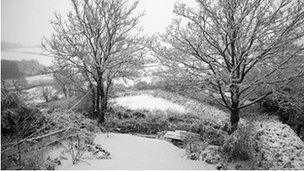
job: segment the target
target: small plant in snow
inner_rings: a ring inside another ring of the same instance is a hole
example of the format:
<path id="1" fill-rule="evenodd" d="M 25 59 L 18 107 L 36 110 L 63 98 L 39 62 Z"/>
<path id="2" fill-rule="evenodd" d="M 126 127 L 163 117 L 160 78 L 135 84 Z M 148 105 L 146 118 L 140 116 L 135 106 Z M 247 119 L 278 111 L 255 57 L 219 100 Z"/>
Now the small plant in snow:
<path id="1" fill-rule="evenodd" d="M 85 152 L 90 150 L 93 144 L 92 137 L 85 134 L 78 134 L 74 136 L 70 136 L 72 137 L 68 138 L 67 143 L 66 145 L 62 144 L 66 150 L 66 152 L 70 154 L 72 159 L 73 164 L 75 164 L 81 160 Z"/>

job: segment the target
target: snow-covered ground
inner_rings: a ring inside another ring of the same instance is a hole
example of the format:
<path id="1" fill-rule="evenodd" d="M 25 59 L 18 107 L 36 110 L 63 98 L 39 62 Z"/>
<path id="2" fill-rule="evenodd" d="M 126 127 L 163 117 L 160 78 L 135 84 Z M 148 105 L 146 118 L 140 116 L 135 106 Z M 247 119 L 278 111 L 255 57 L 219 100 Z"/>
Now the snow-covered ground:
<path id="1" fill-rule="evenodd" d="M 52 74 L 48 74 L 44 75 L 40 75 L 28 77 L 25 78 L 27 82 L 28 85 L 31 86 L 37 86 L 46 85 L 50 85 L 55 83 L 54 76 L 53 78 Z"/>
<path id="2" fill-rule="evenodd" d="M 129 96 L 123 97 L 119 97 L 113 100 L 117 103 L 115 104 L 132 109 L 140 109 L 157 110 L 161 110 L 165 111 L 168 110 L 181 113 L 185 113 L 187 111 L 184 106 L 179 105 L 162 98 L 156 97 L 154 97 L 150 95 L 144 95 Z"/>
<path id="3" fill-rule="evenodd" d="M 140 82 L 144 82 L 150 84 L 154 83 L 159 80 L 159 77 L 155 76 L 141 76 L 143 77 L 139 77 L 133 80 L 132 79 L 122 78 L 115 78 L 113 81 L 114 84 L 122 85 L 126 87 L 130 87 L 135 85 L 136 84 Z"/>
<path id="4" fill-rule="evenodd" d="M 77 164 L 73 165 L 71 160 L 66 161 L 56 169 L 65 170 L 65 169 L 72 170 L 92 170 L 90 169 L 99 170 L 120 170 L 124 169 L 129 170 L 151 170 L 155 169 L 160 170 L 204 170 L 215 169 L 214 166 L 206 164 L 201 161 L 195 161 L 189 160 L 185 158 L 185 150 L 179 148 L 166 141 L 157 139 L 152 139 L 135 136 L 127 134 L 123 134 L 109 133 L 109 137 L 106 136 L 106 134 L 99 134 L 95 139 L 95 143 L 100 145 L 111 153 L 111 159 L 99 160 L 86 160 Z"/>

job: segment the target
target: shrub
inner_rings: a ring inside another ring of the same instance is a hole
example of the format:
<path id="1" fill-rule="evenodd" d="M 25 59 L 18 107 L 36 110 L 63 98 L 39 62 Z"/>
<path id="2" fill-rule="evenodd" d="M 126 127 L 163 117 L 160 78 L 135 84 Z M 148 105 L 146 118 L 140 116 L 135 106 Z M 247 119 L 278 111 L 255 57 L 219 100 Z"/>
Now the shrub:
<path id="1" fill-rule="evenodd" d="M 174 113 L 170 111 L 167 111 L 166 113 L 168 121 L 172 123 L 176 123 L 181 122 L 189 123 L 191 124 L 196 122 L 201 119 L 198 116 L 191 113 L 179 114 Z"/>
<path id="2" fill-rule="evenodd" d="M 135 110 L 127 109 L 123 107 L 119 106 L 114 106 L 116 107 L 111 107 L 107 114 L 107 120 L 104 126 L 111 130 L 117 131 L 125 133 L 133 133 L 152 134 L 156 134 L 161 131 L 170 130 L 184 130 L 189 131 L 191 126 L 196 120 L 198 117 L 191 114 L 177 114 L 171 111 L 164 111 L 156 110 L 152 111 L 144 110 Z"/>
<path id="3" fill-rule="evenodd" d="M 210 145 L 206 147 L 199 155 L 199 160 L 205 161 L 206 163 L 211 164 L 216 164 L 222 161 L 223 161 L 223 159 L 220 153 L 220 149 L 219 146 Z"/>
<path id="4" fill-rule="evenodd" d="M 281 85 L 272 95 L 266 98 L 260 102 L 260 104 L 262 111 L 270 115 L 275 115 L 279 117 L 282 122 L 288 124 L 304 141 L 304 114 L 303 116 L 304 110 L 304 90 L 303 86 L 304 80 L 304 76 L 298 77 L 293 79 L 287 84 L 282 87 Z"/>
<path id="5" fill-rule="evenodd" d="M 1 101 L 1 135 L 4 136 L 10 136 L 14 138 L 20 138 L 18 139 L 25 138 L 34 133 L 38 129 L 43 126 L 44 122 L 45 124 L 45 119 L 37 109 L 33 108 L 31 108 L 22 103 L 22 102 L 17 94 L 13 93 L 0 93 L 2 94 Z"/>
<path id="6" fill-rule="evenodd" d="M 224 141 L 228 134 L 221 130 L 222 126 L 218 123 L 215 123 L 211 120 L 203 120 L 198 116 L 191 113 L 181 114 L 177 114 L 171 111 L 163 111 L 157 110 L 153 111 L 143 110 L 135 110 L 127 109 L 123 107 L 116 106 L 109 109 L 106 123 L 104 123 L 104 127 L 110 130 L 125 133 L 155 134 L 156 134 L 162 131 L 167 131 L 182 130 L 200 134 L 208 143 L 215 145 L 222 145 Z"/>
<path id="7" fill-rule="evenodd" d="M 72 136 L 68 138 L 66 145 L 63 145 L 63 142 L 62 144 L 63 146 L 66 150 L 71 156 L 73 164 L 75 164 L 80 161 L 83 156 L 85 152 L 90 150 L 93 144 L 93 137 L 95 137 L 91 135 L 86 132 L 82 132 L 84 133 L 78 133 L 74 135 L 76 136 Z"/>
<path id="8" fill-rule="evenodd" d="M 152 85 L 151 87 L 151 84 L 148 83 L 143 81 L 141 81 L 137 83 L 132 86 L 134 88 L 132 89 L 139 90 L 144 90 L 151 89 Z"/>
<path id="9" fill-rule="evenodd" d="M 145 118 L 147 114 L 148 116 L 149 111 L 147 110 L 134 110 L 128 109 L 120 106 L 117 106 L 113 107 L 109 107 L 107 114 L 107 118 L 116 118 L 120 119 L 135 118 Z"/>
<path id="10" fill-rule="evenodd" d="M 224 142 L 228 135 L 227 133 L 219 129 L 217 129 L 211 126 L 212 125 L 205 124 L 203 124 L 207 122 L 198 122 L 200 123 L 193 124 L 190 129 L 191 131 L 192 132 L 200 134 L 201 137 L 207 142 L 211 145 L 215 145 L 220 146 L 224 144 Z"/>
<path id="11" fill-rule="evenodd" d="M 41 169 L 43 161 L 43 157 L 44 151 L 42 150 L 34 150 L 23 154 L 22 164 L 22 169 L 29 170 L 37 170 Z"/>
<path id="12" fill-rule="evenodd" d="M 35 149 L 36 150 L 28 150 L 32 145 L 22 143 L 18 143 L 22 140 L 34 135 L 39 130 L 43 127 L 46 122 L 46 119 L 37 109 L 26 106 L 19 98 L 18 94 L 11 92 L 7 92 L 1 91 L 1 133 L 2 137 L 1 148 L 2 152 L 1 157 L 1 167 L 4 169 L 38 169 L 42 163 L 41 156 L 43 153 L 43 151 Z"/>
<path id="13" fill-rule="evenodd" d="M 256 142 L 253 137 L 254 137 L 254 125 L 250 124 L 245 126 L 240 126 L 224 143 L 221 150 L 224 156 L 227 157 L 228 161 L 239 161 L 254 160 L 255 158 L 255 154 L 256 154 L 255 150 L 259 150 Z"/>
<path id="14" fill-rule="evenodd" d="M 263 111 L 269 115 L 273 116 L 277 116 L 282 122 L 289 125 L 297 134 L 300 138 L 304 139 L 304 117 L 303 113 L 304 109 L 303 101 L 299 100 L 295 102 L 295 98 L 291 100 L 285 97 L 279 97 L 271 96 L 262 101 L 261 104 Z"/>
<path id="15" fill-rule="evenodd" d="M 26 170 L 37 170 L 42 169 L 43 163 L 44 163 L 43 158 L 44 152 L 46 152 L 42 149 L 28 150 L 33 148 L 31 146 L 27 146 L 25 149 L 24 145 L 20 151 L 21 155 L 18 154 L 19 152 L 18 148 L 13 148 L 9 151 L 1 154 L 1 169 L 8 170 L 21 170 L 19 169 Z"/>
<path id="16" fill-rule="evenodd" d="M 113 131 L 117 131 L 123 133 L 131 133 L 150 134 L 156 134 L 161 131 L 166 130 L 168 129 L 169 125 L 167 121 L 161 118 L 150 116 L 150 117 L 138 119 L 133 118 L 123 119 L 124 120 L 114 118 L 110 119 L 105 123 L 104 124 L 105 127 Z"/>
<path id="17" fill-rule="evenodd" d="M 203 151 L 207 148 L 208 144 L 207 142 L 201 141 L 198 141 L 194 142 L 188 142 L 186 145 L 186 154 L 189 159 L 194 160 L 199 160 L 199 157 L 202 151 Z"/>

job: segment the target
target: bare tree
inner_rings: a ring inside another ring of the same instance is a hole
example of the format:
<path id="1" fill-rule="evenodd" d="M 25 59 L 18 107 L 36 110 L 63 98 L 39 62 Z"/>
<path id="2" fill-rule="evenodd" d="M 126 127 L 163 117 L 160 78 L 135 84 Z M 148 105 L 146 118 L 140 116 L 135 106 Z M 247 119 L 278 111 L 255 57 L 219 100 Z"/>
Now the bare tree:
<path id="1" fill-rule="evenodd" d="M 142 45 L 143 39 L 136 35 L 131 36 L 131 32 L 136 28 L 140 18 L 143 14 L 134 15 L 133 13 L 137 6 L 138 2 L 128 5 L 128 0 L 71 0 L 74 10 L 67 15 L 67 21 L 62 21 L 62 18 L 57 14 L 52 22 L 55 32 L 49 40 L 44 40 L 43 45 L 44 49 L 55 57 L 55 63 L 62 68 L 67 67 L 72 68 L 74 73 L 85 80 L 83 84 L 88 83 L 87 87 L 92 91 L 93 97 L 93 109 L 95 117 L 98 117 L 100 123 L 104 122 L 104 114 L 107 108 L 108 90 L 112 84 L 112 80 L 127 68 L 138 68 L 141 66 L 144 47 Z"/>
<path id="2" fill-rule="evenodd" d="M 298 42 L 302 40 L 304 33 L 304 2 L 299 0 L 230 0 L 232 1 L 220 0 L 215 1 L 209 0 L 196 0 L 197 4 L 197 8 L 192 8 L 188 7 L 184 4 L 177 4 L 174 11 L 177 17 L 169 28 L 166 34 L 161 36 L 161 41 L 152 41 L 151 47 L 163 64 L 176 71 L 182 73 L 186 73 L 190 76 L 198 80 L 203 80 L 207 81 L 206 85 L 212 90 L 216 91 L 221 96 L 221 100 L 217 100 L 221 105 L 230 110 L 231 133 L 237 128 L 240 110 L 257 102 L 273 93 L 275 90 L 271 89 L 253 100 L 247 101 L 260 86 L 283 85 L 295 77 L 303 75 L 303 46 Z M 288 74 L 284 72 L 288 70 Z"/>

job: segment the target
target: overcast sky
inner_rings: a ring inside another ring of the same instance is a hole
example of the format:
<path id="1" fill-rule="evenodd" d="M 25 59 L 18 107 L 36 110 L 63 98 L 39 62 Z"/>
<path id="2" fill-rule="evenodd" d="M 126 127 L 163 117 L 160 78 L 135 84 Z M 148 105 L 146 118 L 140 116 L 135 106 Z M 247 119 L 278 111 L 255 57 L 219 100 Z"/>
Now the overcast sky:
<path id="1" fill-rule="evenodd" d="M 24 45 L 40 45 L 41 40 L 44 36 L 48 36 L 52 33 L 52 28 L 50 24 L 50 19 L 52 18 L 55 11 L 64 14 L 71 9 L 70 0 L 1 0 L 1 37 L 2 41 L 6 41 L 14 43 L 21 43 Z M 175 3 L 179 1 L 188 3 L 193 0 L 140 0 L 138 8 L 139 11 L 145 11 L 146 15 L 141 19 L 141 24 L 144 30 L 144 34 L 152 34 L 160 32 L 164 32 L 166 28 L 171 22 L 173 16 L 172 12 Z"/>

